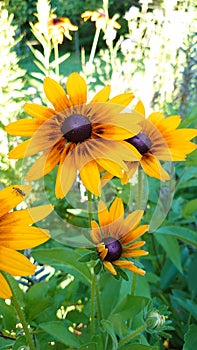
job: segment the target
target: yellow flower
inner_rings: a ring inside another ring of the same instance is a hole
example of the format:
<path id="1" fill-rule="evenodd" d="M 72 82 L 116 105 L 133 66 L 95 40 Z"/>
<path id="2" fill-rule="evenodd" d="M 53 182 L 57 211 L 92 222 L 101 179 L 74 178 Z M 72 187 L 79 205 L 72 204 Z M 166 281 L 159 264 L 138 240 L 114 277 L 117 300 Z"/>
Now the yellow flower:
<path id="1" fill-rule="evenodd" d="M 0 191 L 0 201 L 1 205 L 0 222 L 0 270 L 8 273 L 14 276 L 21 276 L 32 275 L 35 270 L 35 266 L 24 256 L 15 250 L 21 250 L 29 248 L 32 248 L 45 242 L 50 238 L 48 231 L 40 228 L 28 226 L 44 218 L 52 212 L 53 208 L 51 205 L 45 205 L 26 209 L 18 211 L 11 211 L 15 206 L 22 202 L 25 197 L 30 191 L 32 186 L 30 185 L 12 185 Z M 0 298 L 10 298 L 12 294 L 8 284 L 0 272 Z"/>
<path id="2" fill-rule="evenodd" d="M 49 38 L 49 40 L 52 40 L 53 44 L 61 44 L 63 41 L 64 36 L 70 40 L 72 40 L 72 37 L 69 32 L 72 31 L 77 31 L 78 27 L 77 26 L 72 24 L 69 18 L 65 17 L 59 17 L 55 14 L 54 13 L 50 13 L 48 18 L 45 22 L 41 17 L 41 22 L 37 22 L 34 26 L 34 27 Z"/>
<path id="3" fill-rule="evenodd" d="M 105 12 L 103 9 L 99 9 L 96 11 L 88 11 L 88 10 L 81 14 L 81 16 L 84 20 L 85 22 L 89 19 L 91 19 L 92 22 L 95 22 L 97 28 L 102 29 L 103 31 L 109 26 L 110 28 L 119 29 L 121 28 L 121 25 L 115 20 L 115 16 L 111 19 L 108 18 L 108 16 L 106 16 Z"/>
<path id="4" fill-rule="evenodd" d="M 23 158 L 44 151 L 43 155 L 41 155 L 31 168 L 26 177 L 28 181 L 39 179 L 50 172 L 55 166 L 59 164 L 56 183 L 56 197 L 63 198 L 70 189 L 75 179 L 78 172 L 85 187 L 95 195 L 100 196 L 100 167 L 108 171 L 115 176 L 119 177 L 123 176 L 122 169 L 127 170 L 127 166 L 123 160 L 137 160 L 138 153 L 134 148 L 134 152 L 127 148 L 122 140 L 133 136 L 138 133 L 141 129 L 137 123 L 143 118 L 139 113 L 123 113 L 122 110 L 130 103 L 133 98 L 133 94 L 129 93 L 121 94 L 109 100 L 110 86 L 105 87 L 95 95 L 91 102 L 87 103 L 87 86 L 85 80 L 77 73 L 72 73 L 68 78 L 66 85 L 68 97 L 63 88 L 54 80 L 50 78 L 46 78 L 44 82 L 44 88 L 46 96 L 52 104 L 54 108 L 50 108 L 35 104 L 26 104 L 24 110 L 34 118 L 23 119 L 6 126 L 6 131 L 12 135 L 29 136 L 33 137 L 25 141 L 10 152 L 10 158 Z"/>
<path id="5" fill-rule="evenodd" d="M 151 113 L 147 119 L 144 116 L 144 120 L 140 123 L 143 128 L 139 134 L 126 140 L 131 148 L 135 147 L 143 157 L 137 162 L 130 162 L 127 164 L 129 169 L 125 174 L 122 182 L 125 184 L 134 173 L 140 164 L 146 174 L 152 177 L 165 181 L 170 179 L 169 175 L 162 167 L 160 161 L 183 161 L 186 159 L 186 155 L 194 151 L 197 147 L 194 143 L 189 141 L 197 135 L 197 130 L 195 129 L 177 128 L 181 122 L 181 117 L 177 115 L 170 116 L 165 118 L 163 114 L 164 113 L 156 112 Z M 145 116 L 144 106 L 140 100 L 135 109 L 143 115 Z"/>
<path id="6" fill-rule="evenodd" d="M 48 22 L 48 26 L 49 36 L 54 44 L 61 44 L 63 41 L 63 36 L 64 36 L 70 40 L 72 40 L 72 38 L 69 32 L 70 31 L 77 31 L 78 29 L 78 27 L 77 26 L 72 24 L 69 18 L 58 17 L 57 15 L 53 14 L 51 14 Z"/>
<path id="7" fill-rule="evenodd" d="M 90 234 L 93 242 L 96 245 L 99 257 L 103 263 L 104 267 L 113 275 L 117 275 L 119 268 L 127 269 L 143 276 L 146 272 L 135 265 L 133 261 L 129 261 L 130 258 L 148 255 L 148 252 L 137 248 L 142 247 L 145 243 L 145 241 L 139 241 L 133 242 L 136 240 L 149 229 L 149 225 L 144 225 L 138 226 L 141 220 L 143 214 L 143 210 L 137 210 L 131 213 L 124 219 L 124 207 L 121 198 L 116 198 L 108 210 L 104 202 L 100 201 L 98 205 L 98 218 L 99 224 L 95 221 L 90 222 L 92 229 Z"/>

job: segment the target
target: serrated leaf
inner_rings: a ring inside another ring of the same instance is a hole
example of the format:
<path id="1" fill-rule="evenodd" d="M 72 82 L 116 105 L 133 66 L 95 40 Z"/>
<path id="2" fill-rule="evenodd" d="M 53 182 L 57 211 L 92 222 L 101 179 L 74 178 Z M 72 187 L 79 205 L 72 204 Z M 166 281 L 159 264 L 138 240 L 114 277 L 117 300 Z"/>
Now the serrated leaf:
<path id="1" fill-rule="evenodd" d="M 175 237 L 188 244 L 192 245 L 197 248 L 197 235 L 196 231 L 193 231 L 190 229 L 179 226 L 173 225 L 171 226 L 164 226 L 159 228 L 155 233 L 157 235 L 161 235 L 165 234 L 167 238 L 169 236 Z"/>
<path id="2" fill-rule="evenodd" d="M 73 249 L 68 248 L 64 247 L 65 248 L 48 249 L 44 249 L 32 250 L 32 256 L 38 261 L 52 266 L 57 268 L 61 268 L 72 273 L 82 280 L 83 283 L 90 284 L 92 280 L 90 271 L 86 265 L 84 264 L 79 263 L 78 261 L 81 256 L 80 254 Z"/>
<path id="3" fill-rule="evenodd" d="M 182 269 L 180 251 L 180 247 L 178 243 L 176 238 L 168 235 L 163 234 L 157 235 L 157 233 L 155 233 L 154 236 L 161 246 L 162 246 L 166 253 L 168 257 L 173 263 L 180 272 L 182 273 Z"/>

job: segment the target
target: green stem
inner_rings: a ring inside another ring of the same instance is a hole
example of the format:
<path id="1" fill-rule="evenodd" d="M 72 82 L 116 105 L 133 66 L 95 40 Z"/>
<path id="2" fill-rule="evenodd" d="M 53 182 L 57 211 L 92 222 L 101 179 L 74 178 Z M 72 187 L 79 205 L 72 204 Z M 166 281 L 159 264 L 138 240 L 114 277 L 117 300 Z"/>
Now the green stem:
<path id="1" fill-rule="evenodd" d="M 102 311 L 101 307 L 100 298 L 98 286 L 98 284 L 96 284 L 96 299 L 97 303 L 98 315 L 99 320 L 102 320 L 103 316 L 102 318 Z"/>
<path id="2" fill-rule="evenodd" d="M 134 296 L 135 295 L 135 291 L 137 278 L 137 274 L 135 273 L 133 273 L 133 276 L 131 288 L 131 295 Z"/>
<path id="3" fill-rule="evenodd" d="M 91 227 L 92 215 L 92 194 L 89 190 L 88 192 L 88 211 L 89 223 L 89 227 Z"/>
<path id="4" fill-rule="evenodd" d="M 121 340 L 118 344 L 118 349 L 123 345 L 129 341 L 133 338 L 135 337 L 146 329 L 146 327 L 148 326 L 144 325 L 140 327 L 130 334 Z"/>
<path id="5" fill-rule="evenodd" d="M 30 350 L 36 350 L 35 346 L 34 345 L 33 340 L 29 331 L 28 326 L 26 322 L 24 313 L 18 301 L 19 300 L 18 291 L 16 286 L 15 283 L 13 283 L 12 277 L 8 274 L 4 272 L 1 271 L 1 272 L 3 276 L 6 280 L 9 285 L 12 292 L 12 297 L 11 299 L 16 311 L 20 321 L 23 327 Z"/>
<path id="6" fill-rule="evenodd" d="M 137 200 L 137 209 L 142 209 L 142 200 L 143 184 L 143 170 L 138 167 L 138 185 Z"/>
<path id="7" fill-rule="evenodd" d="M 95 292 L 96 288 L 97 276 L 95 275 L 93 275 L 92 283 L 91 296 L 91 331 L 93 335 L 95 331 L 95 321 L 94 323 L 95 319 Z"/>
<path id="8" fill-rule="evenodd" d="M 95 36 L 94 37 L 93 44 L 92 46 L 90 55 L 89 60 L 89 65 L 91 66 L 93 62 L 95 54 L 98 41 L 100 32 L 100 28 L 96 28 Z"/>
<path id="9" fill-rule="evenodd" d="M 55 60 L 57 63 L 55 66 L 55 72 L 58 79 L 59 81 L 59 62 L 58 64 L 59 56 L 58 43 L 57 43 L 55 44 L 54 45 L 54 54 Z"/>
<path id="10" fill-rule="evenodd" d="M 142 199 L 143 183 L 143 173 L 142 169 L 138 168 L 138 180 L 137 197 L 136 203 L 137 205 L 137 209 L 142 209 Z M 134 274 L 133 276 L 131 290 L 131 295 L 134 296 L 135 294 L 136 284 L 137 278 L 137 274 Z M 135 259 L 138 260 L 138 258 Z"/>

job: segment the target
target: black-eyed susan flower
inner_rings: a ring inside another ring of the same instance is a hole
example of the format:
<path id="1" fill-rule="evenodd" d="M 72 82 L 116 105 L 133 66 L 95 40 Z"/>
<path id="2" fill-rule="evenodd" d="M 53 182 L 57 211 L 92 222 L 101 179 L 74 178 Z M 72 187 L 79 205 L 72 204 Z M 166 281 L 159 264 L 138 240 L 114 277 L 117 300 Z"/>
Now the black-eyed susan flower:
<path id="1" fill-rule="evenodd" d="M 77 26 L 72 24 L 69 18 L 65 17 L 59 17 L 55 14 L 50 14 L 50 16 L 48 22 L 48 28 L 49 38 L 52 40 L 53 44 L 61 44 L 63 41 L 64 36 L 70 40 L 72 40 L 72 36 L 70 35 L 70 31 L 77 31 L 78 29 L 78 27 Z"/>
<path id="2" fill-rule="evenodd" d="M 64 36 L 70 40 L 72 40 L 72 36 L 70 35 L 70 31 L 76 31 L 78 30 L 78 26 L 72 24 L 69 18 L 67 17 L 59 17 L 55 14 L 50 12 L 49 14 L 48 12 L 48 17 L 39 16 L 41 20 L 36 23 L 35 23 L 33 27 L 37 29 L 40 33 L 44 34 L 47 39 L 52 41 L 53 44 L 62 44 L 64 37 Z"/>
<path id="3" fill-rule="evenodd" d="M 95 195 L 100 196 L 100 167 L 108 171 L 113 175 L 121 178 L 123 175 L 122 169 L 128 170 L 124 160 L 135 160 L 139 158 L 139 152 L 131 150 L 126 146 L 122 140 L 133 136 L 141 130 L 139 123 L 142 118 L 140 114 L 135 112 L 129 113 L 123 113 L 123 109 L 128 105 L 133 98 L 133 94 L 127 93 L 119 95 L 109 100 L 110 86 L 106 86 L 99 92 L 95 96 L 88 104 L 87 101 L 87 86 L 85 80 L 77 73 L 72 73 L 68 78 L 66 85 L 68 97 L 63 88 L 54 80 L 50 78 L 46 78 L 44 82 L 44 88 L 46 96 L 53 106 L 52 108 L 35 104 L 26 104 L 25 109 L 33 118 L 19 120 L 7 126 L 6 131 L 12 135 L 31 136 L 31 138 L 25 141 L 14 149 L 9 153 L 10 158 L 22 158 L 36 154 L 42 151 L 44 152 L 38 159 L 30 169 L 26 177 L 28 181 L 34 180 L 38 179 L 47 174 L 57 165 L 59 164 L 56 183 L 56 197 L 63 198 L 70 189 L 75 179 L 78 172 L 85 187 Z"/>
<path id="4" fill-rule="evenodd" d="M 25 197 L 30 191 L 32 186 L 30 185 L 12 185 L 0 191 L 0 201 L 1 205 L 0 222 L 0 270 L 8 273 L 14 276 L 21 276 L 32 275 L 35 271 L 35 266 L 23 255 L 16 251 L 31 248 L 32 248 L 45 242 L 50 238 L 48 231 L 40 228 L 29 226 L 32 224 L 46 217 L 54 208 L 50 205 L 46 205 L 15 211 L 11 211 L 14 207 L 23 201 Z M 12 293 L 8 284 L 0 272 L 0 298 L 11 298 Z"/>
<path id="5" fill-rule="evenodd" d="M 117 275 L 119 269 L 126 269 L 143 276 L 146 272 L 144 270 L 136 266 L 134 262 L 128 259 L 148 255 L 147 251 L 140 249 L 145 243 L 145 241 L 135 241 L 149 229 L 149 225 L 144 225 L 138 226 L 143 216 L 143 210 L 137 210 L 131 213 L 124 219 L 124 207 L 121 198 L 116 198 L 111 205 L 109 211 L 108 209 L 103 201 L 98 202 L 98 218 L 99 224 L 95 221 L 90 222 L 92 228 L 90 233 L 92 241 L 96 246 L 98 256 L 106 269 L 113 275 Z"/>
<path id="6" fill-rule="evenodd" d="M 186 159 L 186 155 L 197 149 L 197 145 L 189 141 L 197 135 L 197 130 L 195 129 L 177 128 L 181 122 L 181 117 L 177 115 L 170 116 L 165 118 L 163 113 L 157 112 L 152 112 L 147 119 L 144 116 L 144 120 L 141 123 L 142 129 L 139 134 L 126 140 L 131 148 L 135 147 L 142 156 L 138 162 L 130 162 L 127 164 L 129 169 L 125 174 L 122 182 L 125 184 L 134 173 L 140 164 L 146 174 L 152 177 L 165 181 L 170 179 L 169 174 L 162 168 L 160 161 L 183 161 Z M 135 109 L 143 115 L 145 116 L 145 109 L 141 101 L 140 100 Z"/>
<path id="7" fill-rule="evenodd" d="M 81 16 L 84 20 L 84 22 L 85 22 L 90 19 L 91 19 L 92 22 L 95 22 L 96 26 L 98 29 L 102 29 L 104 32 L 107 27 L 108 27 L 116 29 L 120 29 L 121 27 L 121 26 L 115 19 L 115 15 L 114 17 L 110 19 L 106 14 L 106 13 L 103 9 L 99 9 L 96 11 L 90 11 L 88 10 L 82 13 Z"/>

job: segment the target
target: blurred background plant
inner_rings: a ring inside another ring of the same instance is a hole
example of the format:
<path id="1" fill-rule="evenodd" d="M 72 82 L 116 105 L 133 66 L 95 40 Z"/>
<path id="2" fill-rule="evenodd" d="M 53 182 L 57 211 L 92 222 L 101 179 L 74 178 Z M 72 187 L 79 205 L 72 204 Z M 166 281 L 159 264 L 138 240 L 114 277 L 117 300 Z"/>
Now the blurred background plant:
<path id="1" fill-rule="evenodd" d="M 29 46 L 35 58 L 34 62 L 39 69 L 43 73 L 34 73 L 34 76 L 43 81 L 43 77 L 50 75 L 58 80 L 59 80 L 59 65 L 63 62 L 69 57 L 69 53 L 66 53 L 59 58 L 59 53 L 58 44 L 62 44 L 64 36 L 65 35 L 69 40 L 73 40 L 69 32 L 70 31 L 75 31 L 79 28 L 70 22 L 69 18 L 59 17 L 55 14 L 53 9 L 52 11 L 48 0 L 38 0 L 37 5 L 37 12 L 35 15 L 39 21 L 34 24 L 31 23 L 32 32 L 37 40 L 37 44 L 42 46 L 42 53 L 39 49 L 34 49 L 32 44 L 28 43 Z M 54 59 L 52 59 L 52 52 L 54 52 Z"/>
<path id="2" fill-rule="evenodd" d="M 95 292 L 96 299 L 100 301 L 95 311 L 95 327 L 98 332 L 93 335 L 89 332 L 91 301 L 91 267 L 78 261 L 83 253 L 80 247 L 81 227 L 88 228 L 88 215 L 84 206 L 87 196 L 79 197 L 78 183 L 64 200 L 56 200 L 53 185 L 56 169 L 45 177 L 44 181 L 37 181 L 29 200 L 36 205 L 43 203 L 43 197 L 55 206 L 56 215 L 51 222 L 44 222 L 42 226 L 50 228 L 53 238 L 43 246 L 31 251 L 36 264 L 43 265 L 32 278 L 20 278 L 19 301 L 23 306 L 38 349 L 85 349 L 85 343 L 90 350 L 103 349 L 103 336 L 105 340 L 105 349 L 136 350 L 193 350 L 197 341 L 196 279 L 197 255 L 195 250 L 197 246 L 196 233 L 197 224 L 196 173 L 197 160 L 195 151 L 187 157 L 187 161 L 176 164 L 173 182 L 161 184 L 152 178 L 143 180 L 143 205 L 145 210 L 144 223 L 149 223 L 155 216 L 163 225 L 144 237 L 150 254 L 142 260 L 147 273 L 145 277 L 137 276 L 135 295 L 130 295 L 133 276 L 129 275 L 129 281 L 118 281 L 107 275 L 100 275 L 99 286 Z M 7 150 L 18 144 L 19 138 L 6 135 L 3 129 L 10 121 L 24 117 L 23 102 L 47 103 L 43 93 L 42 81 L 47 74 L 64 84 L 71 71 L 77 71 L 87 78 L 90 99 L 102 86 L 110 83 L 113 95 L 131 90 L 144 102 L 148 115 L 151 110 L 163 110 L 167 115 L 180 113 L 183 118 L 182 127 L 196 127 L 197 123 L 197 75 L 196 45 L 197 31 L 197 8 L 195 0 L 152 1 L 80 0 L 59 0 L 50 2 L 46 0 L 9 0 L 0 2 L 0 55 L 1 59 L 0 102 L 1 119 L 0 123 L 1 187 L 23 181 L 21 168 L 30 166 L 33 159 L 23 162 L 7 161 Z M 19 324 L 13 306 L 0 299 L 0 345 L 7 349 L 26 348 L 26 341 Z M 114 179 L 104 192 L 107 200 L 117 195 L 122 198 L 127 209 L 135 209 L 138 180 L 134 179 L 123 187 L 118 179 Z M 66 247 L 70 239 L 78 243 L 79 249 Z M 98 318 L 103 318 L 99 328 Z M 87 10 L 91 20 L 83 21 L 88 18 Z M 99 18 L 103 25 L 98 25 Z"/>

